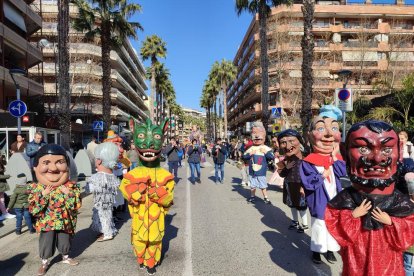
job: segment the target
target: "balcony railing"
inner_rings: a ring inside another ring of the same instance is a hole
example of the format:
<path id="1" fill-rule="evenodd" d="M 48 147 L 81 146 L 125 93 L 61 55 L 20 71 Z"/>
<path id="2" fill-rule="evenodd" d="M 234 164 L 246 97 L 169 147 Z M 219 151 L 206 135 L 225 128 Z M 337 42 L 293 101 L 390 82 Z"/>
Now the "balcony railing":
<path id="1" fill-rule="evenodd" d="M 359 41 L 344 41 L 343 45 L 345 46 L 343 47 L 354 48 L 377 48 L 379 43 L 376 41 L 367 41 L 363 42 Z"/>

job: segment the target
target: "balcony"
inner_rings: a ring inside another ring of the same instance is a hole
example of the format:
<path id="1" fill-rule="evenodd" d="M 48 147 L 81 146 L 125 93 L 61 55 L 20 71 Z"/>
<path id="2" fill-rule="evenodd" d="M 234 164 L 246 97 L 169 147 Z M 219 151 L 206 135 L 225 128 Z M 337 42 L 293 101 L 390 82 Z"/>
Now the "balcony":
<path id="1" fill-rule="evenodd" d="M 12 50 L 27 53 L 27 64 L 28 68 L 29 68 L 39 63 L 43 60 L 42 54 L 40 50 L 34 46 L 24 38 L 20 36 L 13 31 L 2 23 L 0 23 L 0 34 L 4 39 L 4 43 L 12 49 Z"/>
<path id="2" fill-rule="evenodd" d="M 380 44 L 376 41 L 363 41 L 351 40 L 347 40 L 349 41 L 344 41 L 343 44 L 345 48 L 378 48 L 378 44 Z"/>
<path id="3" fill-rule="evenodd" d="M 26 20 L 26 25 L 27 33 L 29 36 L 34 33 L 41 28 L 42 24 L 42 20 L 40 16 L 34 11 L 33 11 L 29 5 L 20 0 L 9 0 L 9 2 L 15 6 L 18 10 L 22 12 Z"/>
<path id="4" fill-rule="evenodd" d="M 115 61 L 113 65 L 113 69 L 116 69 L 116 67 L 120 67 L 128 76 L 134 83 L 137 86 L 138 90 L 141 94 L 145 94 L 145 92 L 143 88 L 131 71 L 120 57 L 116 52 L 112 50 L 111 53 L 111 60 Z"/>
<path id="5" fill-rule="evenodd" d="M 133 102 L 125 96 L 122 92 L 115 88 L 112 88 L 111 91 L 111 98 L 117 101 L 123 105 L 128 107 L 131 110 L 135 112 L 138 112 L 141 116 L 145 117 L 147 116 L 144 111 L 140 108 Z"/>
<path id="6" fill-rule="evenodd" d="M 15 76 L 16 83 L 17 82 L 20 86 L 22 95 L 33 96 L 38 95 L 42 95 L 43 93 L 43 85 L 27 77 L 23 76 Z M 2 81 L 4 80 L 7 86 L 8 85 L 15 92 L 15 88 L 13 80 L 12 80 L 8 69 L 0 66 L 0 80 Z"/>

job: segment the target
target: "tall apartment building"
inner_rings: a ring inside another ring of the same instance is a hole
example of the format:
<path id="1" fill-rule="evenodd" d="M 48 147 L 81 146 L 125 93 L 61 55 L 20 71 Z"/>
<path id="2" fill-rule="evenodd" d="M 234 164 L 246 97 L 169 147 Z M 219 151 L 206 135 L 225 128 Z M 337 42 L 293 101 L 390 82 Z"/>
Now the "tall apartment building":
<path id="1" fill-rule="evenodd" d="M 352 70 L 348 83 L 354 91 L 354 98 L 363 97 L 370 99 L 390 92 L 394 88 L 398 88 L 402 77 L 406 74 L 414 71 L 414 17 L 414 0 L 359 0 L 333 1 L 317 1 L 315 7 L 313 31 L 315 38 L 315 57 L 313 65 L 314 75 L 314 93 L 313 104 L 315 108 L 326 101 L 333 101 L 334 91 L 342 86 L 342 81 L 338 75 L 341 70 Z M 269 86 L 270 104 L 269 109 L 279 107 L 283 109 L 283 124 L 288 127 L 300 125 L 299 113 L 301 106 L 301 67 L 302 61 L 301 40 L 303 33 L 303 17 L 300 4 L 294 4 L 290 7 L 282 6 L 273 8 L 267 24 L 269 67 Z M 258 30 L 258 15 L 252 21 L 236 54 L 233 62 L 238 68 L 237 78 L 227 91 L 227 98 L 229 129 L 241 134 L 247 123 L 261 118 L 260 55 L 260 44 Z"/>
<path id="2" fill-rule="evenodd" d="M 91 133 L 92 129 L 91 125 L 93 121 L 101 119 L 102 113 L 102 82 L 101 50 L 99 38 L 92 42 L 85 39 L 84 34 L 70 27 L 69 38 L 71 92 L 72 96 L 71 100 L 72 130 L 79 130 L 79 125 L 75 124 L 75 120 L 81 119 L 83 126 L 82 131 Z M 127 121 L 131 117 L 138 121 L 148 118 L 148 101 L 145 91 L 147 87 L 145 80 L 145 69 L 129 39 L 125 39 L 121 47 L 111 50 L 112 84 L 111 95 L 111 115 L 114 124 L 128 127 Z M 55 107 L 58 103 L 58 87 L 56 79 L 57 66 L 57 0 L 36 0 L 35 4 L 42 7 L 43 28 L 37 34 L 35 40 L 47 39 L 47 42 L 42 50 L 44 58 L 43 69 L 45 114 L 53 119 L 47 121 L 46 126 L 55 127 L 53 117 L 56 113 Z M 77 8 L 71 4 L 70 9 L 70 19 L 77 17 Z"/>
<path id="3" fill-rule="evenodd" d="M 179 121 L 183 121 L 183 126 L 181 129 L 176 123 L 175 137 L 176 136 L 179 138 L 180 142 L 186 142 L 184 143 L 190 142 L 192 142 L 188 139 L 192 130 L 193 125 L 190 123 L 186 122 L 181 119 L 183 118 L 177 118 L 177 122 Z M 190 108 L 182 107 L 183 115 L 195 118 L 200 119 L 200 121 L 205 119 L 206 117 L 206 113 Z"/>
<path id="4" fill-rule="evenodd" d="M 42 54 L 36 43 L 31 43 L 30 40 L 33 34 L 37 32 L 41 27 L 42 23 L 42 19 L 33 9 L 31 5 L 33 0 L 4 0 L 0 2 L 0 101 L 0 113 L 6 113 L 10 102 L 16 99 L 16 87 L 10 74 L 10 69 L 20 69 L 23 75 L 15 76 L 16 83 L 19 85 L 21 92 L 21 99 L 27 103 L 29 112 L 35 107 L 36 103 L 29 99 L 43 94 L 43 87 L 41 81 L 35 76 L 27 73 L 29 68 L 35 67 L 42 62 Z M 8 114 L 3 114 L 0 126 L 16 127 L 16 120 L 8 121 Z"/>

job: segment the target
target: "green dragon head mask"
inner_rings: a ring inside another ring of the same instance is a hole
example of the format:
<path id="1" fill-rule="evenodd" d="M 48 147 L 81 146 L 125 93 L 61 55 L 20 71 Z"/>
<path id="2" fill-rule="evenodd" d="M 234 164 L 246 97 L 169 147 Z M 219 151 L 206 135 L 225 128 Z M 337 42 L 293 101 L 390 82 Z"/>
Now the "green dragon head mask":
<path id="1" fill-rule="evenodd" d="M 168 119 L 165 119 L 164 122 L 159 125 L 153 124 L 150 119 L 146 119 L 145 123 L 137 124 L 139 125 L 134 124 L 133 132 L 134 134 L 133 138 L 137 149 L 138 155 L 142 165 L 150 167 L 159 166 L 160 161 L 159 159 L 164 139 L 164 135 L 168 128 Z"/>

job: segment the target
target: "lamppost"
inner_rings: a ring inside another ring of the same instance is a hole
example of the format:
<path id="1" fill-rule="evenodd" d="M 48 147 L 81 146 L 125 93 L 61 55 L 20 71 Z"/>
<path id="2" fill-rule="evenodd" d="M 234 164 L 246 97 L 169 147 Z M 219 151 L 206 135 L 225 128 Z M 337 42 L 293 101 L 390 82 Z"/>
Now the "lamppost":
<path id="1" fill-rule="evenodd" d="M 347 90 L 346 90 L 349 77 L 352 73 L 352 71 L 348 70 L 342 70 L 338 72 L 338 75 L 343 82 L 343 86 L 342 90 L 347 91 L 347 93 L 351 93 Z M 345 142 L 346 134 L 346 111 L 344 110 L 342 110 L 342 117 L 343 123 L 342 121 L 343 126 L 342 135 L 342 142 Z M 348 95 L 351 106 L 352 108 L 352 97 L 350 94 Z M 338 95 L 338 98 L 342 97 L 340 96 L 342 95 Z M 341 91 L 338 92 L 341 93 Z"/>
<path id="2" fill-rule="evenodd" d="M 20 87 L 18 83 L 16 82 L 15 77 L 16 76 L 24 76 L 26 73 L 26 71 L 22 69 L 16 68 L 14 69 L 9 69 L 9 72 L 16 88 L 16 100 L 20 101 Z M 18 133 L 20 136 L 21 132 L 21 116 L 17 117 L 17 125 Z"/>

